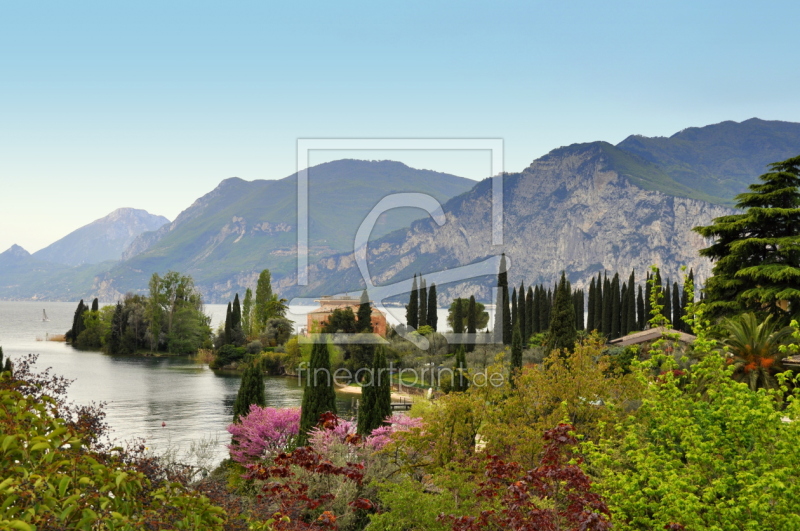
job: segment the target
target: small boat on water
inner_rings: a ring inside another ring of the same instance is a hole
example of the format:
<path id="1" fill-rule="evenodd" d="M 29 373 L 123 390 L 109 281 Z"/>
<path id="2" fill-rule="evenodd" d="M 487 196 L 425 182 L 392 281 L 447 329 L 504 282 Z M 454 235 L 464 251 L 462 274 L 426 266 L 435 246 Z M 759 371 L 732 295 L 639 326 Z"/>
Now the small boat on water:
<path id="1" fill-rule="evenodd" d="M 48 318 L 45 310 L 43 308 L 43 312 L 42 321 L 44 322 L 48 322 L 49 320 L 49 318 Z"/>

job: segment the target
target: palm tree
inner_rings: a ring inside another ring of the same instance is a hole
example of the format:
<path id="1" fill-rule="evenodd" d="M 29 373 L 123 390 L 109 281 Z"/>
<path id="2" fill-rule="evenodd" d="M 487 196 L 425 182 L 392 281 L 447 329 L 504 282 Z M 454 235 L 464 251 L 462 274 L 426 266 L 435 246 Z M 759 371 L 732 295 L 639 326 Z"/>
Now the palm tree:
<path id="1" fill-rule="evenodd" d="M 725 319 L 722 324 L 723 330 L 729 335 L 721 343 L 729 349 L 729 363 L 734 364 L 735 370 L 733 377 L 737 381 L 747 383 L 751 389 L 755 391 L 759 388 L 776 388 L 778 384 L 773 375 L 783 370 L 782 359 L 787 355 L 780 352 L 779 347 L 792 331 L 790 327 L 778 328 L 778 324 L 774 322 L 771 315 L 761 321 L 752 313 L 746 313 L 733 318 Z"/>

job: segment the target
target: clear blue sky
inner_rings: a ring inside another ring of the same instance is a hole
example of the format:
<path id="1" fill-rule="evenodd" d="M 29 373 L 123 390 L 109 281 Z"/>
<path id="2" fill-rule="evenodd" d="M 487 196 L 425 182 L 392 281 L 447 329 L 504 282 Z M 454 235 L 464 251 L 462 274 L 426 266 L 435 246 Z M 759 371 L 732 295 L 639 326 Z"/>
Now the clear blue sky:
<path id="1" fill-rule="evenodd" d="M 0 15 L 0 251 L 16 242 L 32 252 L 122 205 L 141 208 L 172 218 L 225 177 L 238 176 L 247 180 L 281 178 L 295 171 L 297 137 L 497 137 L 505 139 L 505 169 L 516 172 L 556 146 L 595 140 L 618 142 L 631 133 L 666 137 L 686 127 L 756 117 L 800 122 L 800 59 L 797 28 L 800 6 L 797 2 L 574 2 L 431 2 L 215 2 L 163 1 L 157 2 L 2 2 Z M 432 168 L 480 179 L 486 172 L 456 159 L 431 161 Z"/>

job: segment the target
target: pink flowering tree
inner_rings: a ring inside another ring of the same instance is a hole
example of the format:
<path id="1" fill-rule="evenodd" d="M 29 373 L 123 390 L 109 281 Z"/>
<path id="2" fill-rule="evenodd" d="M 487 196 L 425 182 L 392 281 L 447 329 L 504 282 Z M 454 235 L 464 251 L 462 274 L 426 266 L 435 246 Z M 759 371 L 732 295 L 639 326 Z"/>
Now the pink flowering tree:
<path id="1" fill-rule="evenodd" d="M 359 438 L 356 431 L 357 427 L 356 422 L 343 419 L 337 419 L 337 424 L 331 429 L 323 429 L 316 427 L 310 431 L 309 444 L 317 451 L 323 454 L 327 453 L 334 444 L 341 443 L 353 444 Z M 362 441 L 365 448 L 375 451 L 380 450 L 388 444 L 393 433 L 400 431 L 407 431 L 413 428 L 417 428 L 423 425 L 422 419 L 400 414 L 394 414 L 386 419 L 388 424 L 375 429 Z"/>
<path id="2" fill-rule="evenodd" d="M 240 422 L 229 425 L 227 430 L 232 436 L 232 444 L 228 446 L 232 460 L 244 465 L 254 462 L 265 457 L 275 455 L 282 452 L 290 447 L 296 439 L 299 432 L 300 416 L 300 408 L 275 408 L 252 405 L 248 414 L 240 418 Z"/>

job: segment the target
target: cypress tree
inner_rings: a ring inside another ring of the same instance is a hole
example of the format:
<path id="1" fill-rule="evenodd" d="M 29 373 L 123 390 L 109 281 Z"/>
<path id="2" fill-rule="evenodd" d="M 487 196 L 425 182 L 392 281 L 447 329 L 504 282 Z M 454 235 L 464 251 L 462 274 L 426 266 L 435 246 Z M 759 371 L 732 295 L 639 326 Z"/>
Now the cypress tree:
<path id="1" fill-rule="evenodd" d="M 238 294 L 236 292 L 232 307 L 231 322 L 231 329 L 241 328 L 242 315 L 240 303 Z"/>
<path id="2" fill-rule="evenodd" d="M 628 327 L 624 334 L 627 334 L 638 329 L 636 306 L 637 302 L 636 299 L 635 276 L 634 270 L 632 270 L 628 282 L 629 292 L 626 312 L 628 313 L 627 319 Z"/>
<path id="3" fill-rule="evenodd" d="M 645 308 L 645 304 L 643 295 L 643 291 L 641 286 L 639 286 L 638 289 L 637 305 L 638 323 L 638 327 L 640 331 L 645 330 L 647 321 L 646 317 Z"/>
<path id="4" fill-rule="evenodd" d="M 616 272 L 611 283 L 611 332 L 610 338 L 614 339 L 620 337 L 620 316 L 621 312 L 620 301 L 620 293 L 619 276 Z"/>
<path id="5" fill-rule="evenodd" d="M 594 309 L 596 293 L 595 292 L 595 281 L 593 276 L 590 282 L 589 289 L 588 304 L 587 302 L 588 309 L 586 329 L 590 331 L 595 329 L 595 313 Z"/>
<path id="6" fill-rule="evenodd" d="M 585 330 L 584 321 L 584 305 L 585 295 L 583 290 L 577 290 L 574 294 L 574 300 L 573 304 L 575 309 L 576 317 L 576 330 Z"/>
<path id="7" fill-rule="evenodd" d="M 507 286 L 507 278 L 505 253 L 502 253 L 498 272 L 497 289 L 495 305 L 494 334 L 494 342 L 503 344 L 505 335 L 503 332 L 505 302 L 504 299 L 504 287 Z"/>
<path id="8" fill-rule="evenodd" d="M 541 321 L 540 313 L 541 303 L 541 293 L 540 286 L 536 286 L 533 292 L 533 306 L 531 314 L 531 327 L 532 335 L 537 334 L 541 331 L 540 323 Z"/>
<path id="9" fill-rule="evenodd" d="M 647 272 L 644 299 L 644 316 L 643 320 L 646 326 L 650 319 L 652 310 L 651 305 L 651 296 L 652 286 L 650 280 L 653 274 L 649 271 Z"/>
<path id="10" fill-rule="evenodd" d="M 688 290 L 689 284 L 694 285 L 694 280 L 693 269 L 690 269 L 688 280 L 684 282 L 681 299 L 681 317 L 682 319 L 687 313 L 687 307 L 690 302 L 694 302 L 693 300 L 689 300 L 689 294 Z M 681 319 L 681 330 L 688 333 L 692 332 L 688 324 L 687 324 Z"/>
<path id="11" fill-rule="evenodd" d="M 469 381 L 467 372 L 466 355 L 464 346 L 460 345 L 457 349 L 455 355 L 455 362 L 453 378 L 453 391 L 458 392 L 462 392 L 467 390 L 469 386 Z"/>
<path id="12" fill-rule="evenodd" d="M 680 329 L 682 323 L 681 318 L 682 308 L 680 304 L 680 296 L 678 284 L 677 282 L 674 282 L 672 292 L 672 314 L 671 318 L 672 320 L 673 328 Z"/>
<path id="13" fill-rule="evenodd" d="M 249 413 L 250 407 L 254 404 L 262 407 L 266 404 L 264 387 L 263 372 L 259 363 L 252 363 L 244 371 L 233 409 L 234 417 L 234 422 L 238 421 L 240 417 L 245 416 Z"/>
<path id="14" fill-rule="evenodd" d="M 511 343 L 513 331 L 512 324 L 512 317 L 509 305 L 510 305 L 508 286 L 504 286 L 503 289 L 504 308 L 503 309 L 503 344 L 508 345 Z"/>
<path id="15" fill-rule="evenodd" d="M 595 287 L 596 292 L 595 303 L 595 328 L 599 333 L 604 333 L 604 322 L 603 324 L 604 313 L 603 290 L 604 288 L 600 271 L 599 271 Z"/>
<path id="16" fill-rule="evenodd" d="M 474 295 L 469 298 L 467 313 L 467 332 L 471 334 L 471 338 L 466 347 L 466 351 L 473 352 L 475 348 L 475 335 L 477 332 L 477 328 L 476 301 Z"/>
<path id="17" fill-rule="evenodd" d="M 362 393 L 358 412 L 357 431 L 361 436 L 366 436 L 379 427 L 385 424 L 386 418 L 391 415 L 391 385 L 384 347 L 379 345 L 375 352 L 371 369 L 371 377 L 369 382 L 362 386 Z"/>
<path id="18" fill-rule="evenodd" d="M 252 334 L 252 324 L 251 317 L 253 309 L 253 293 L 251 289 L 247 287 L 242 308 L 242 318 L 241 316 L 242 329 L 246 337 L 249 338 Z"/>
<path id="19" fill-rule="evenodd" d="M 512 288 L 511 303 L 511 312 L 512 334 L 513 332 L 513 327 L 515 324 L 519 324 L 519 318 L 516 287 Z"/>
<path id="20" fill-rule="evenodd" d="M 520 330 L 523 343 L 526 343 L 527 333 L 527 320 L 524 282 L 522 282 L 517 295 L 517 313 L 520 324 Z"/>
<path id="21" fill-rule="evenodd" d="M 462 303 L 464 299 L 458 298 L 453 301 L 453 332 L 456 334 L 462 334 L 464 331 L 464 307 Z"/>
<path id="22" fill-rule="evenodd" d="M 233 329 L 232 323 L 233 319 L 232 314 L 232 306 L 230 301 L 227 306 L 226 317 L 224 328 L 224 344 L 231 344 L 233 335 L 232 331 Z"/>
<path id="23" fill-rule="evenodd" d="M 513 325 L 513 331 L 511 347 L 511 361 L 510 359 L 512 382 L 514 377 L 518 375 L 522 367 L 522 355 L 523 347 L 521 334 L 518 322 Z"/>
<path id="24" fill-rule="evenodd" d="M 96 312 L 99 311 L 99 302 L 98 298 L 94 298 L 91 309 L 92 312 Z"/>
<path id="25" fill-rule="evenodd" d="M 428 300 L 427 323 L 435 332 L 438 328 L 438 309 L 436 287 L 434 282 L 428 290 Z"/>
<path id="26" fill-rule="evenodd" d="M 603 315 L 602 319 L 603 323 L 603 334 L 607 336 L 609 339 L 613 339 L 612 335 L 612 324 L 613 300 L 611 282 L 607 277 L 604 278 L 603 291 Z"/>
<path id="27" fill-rule="evenodd" d="M 83 317 L 84 312 L 88 309 L 84 304 L 83 298 L 81 299 L 77 307 L 74 315 L 72 328 L 67 333 L 67 338 L 74 344 L 78 337 L 85 327 Z"/>
<path id="28" fill-rule="evenodd" d="M 523 343 L 527 344 L 534 332 L 534 292 L 531 286 L 529 286 L 527 291 L 526 304 L 526 316 L 528 323 L 526 326 L 526 331 L 529 337 L 523 338 Z"/>
<path id="29" fill-rule="evenodd" d="M 419 314 L 418 323 L 420 327 L 428 325 L 428 310 L 427 291 L 426 282 L 420 274 L 419 295 Z"/>
<path id="30" fill-rule="evenodd" d="M 313 345 L 308 371 L 305 382 L 301 409 L 300 430 L 298 438 L 298 445 L 302 446 L 307 444 L 309 430 L 317 425 L 321 415 L 328 412 L 337 413 L 335 395 L 330 367 L 330 361 L 327 344 L 323 342 L 318 342 Z"/>
<path id="31" fill-rule="evenodd" d="M 557 288 L 548 332 L 547 347 L 550 351 L 557 349 L 566 349 L 572 352 L 577 336 L 575 325 L 575 314 L 566 280 L 565 273 L 563 272 Z"/>
<path id="32" fill-rule="evenodd" d="M 2 370 L 3 364 L 3 359 L 4 357 L 2 348 L 0 345 L 0 370 Z"/>
<path id="33" fill-rule="evenodd" d="M 372 319 L 372 310 L 366 288 L 361 294 L 359 307 L 357 311 L 357 331 L 360 332 L 373 333 Z"/>
<path id="34" fill-rule="evenodd" d="M 628 287 L 626 282 L 623 282 L 621 290 L 620 305 L 620 322 L 619 337 L 625 335 L 628 326 L 627 319 L 628 314 L 627 310 L 628 292 Z"/>
<path id="35" fill-rule="evenodd" d="M 667 279 L 664 288 L 664 307 L 662 311 L 663 315 L 669 320 L 672 321 L 672 294 L 669 279 Z"/>
<path id="36" fill-rule="evenodd" d="M 418 317 L 419 317 L 418 300 L 419 295 L 418 291 L 416 275 L 415 273 L 410 294 L 409 304 L 406 307 L 406 320 L 408 328 L 415 330 L 419 328 L 419 324 Z"/>

